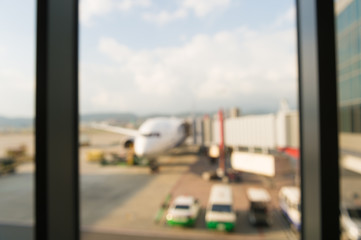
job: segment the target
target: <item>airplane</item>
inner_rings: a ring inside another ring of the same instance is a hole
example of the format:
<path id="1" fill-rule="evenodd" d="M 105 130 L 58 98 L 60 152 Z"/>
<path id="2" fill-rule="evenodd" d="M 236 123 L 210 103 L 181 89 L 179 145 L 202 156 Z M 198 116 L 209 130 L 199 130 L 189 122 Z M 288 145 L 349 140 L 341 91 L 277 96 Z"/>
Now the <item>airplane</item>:
<path id="1" fill-rule="evenodd" d="M 134 151 L 136 156 L 148 159 L 150 167 L 152 171 L 157 171 L 158 167 L 156 160 L 157 157 L 176 147 L 181 145 L 189 135 L 189 124 L 182 119 L 171 117 L 158 117 L 156 118 L 149 118 L 140 126 L 138 130 L 113 126 L 106 124 L 92 124 L 93 127 L 98 129 L 121 134 L 132 137 L 125 142 L 124 146 L 127 147 L 130 143 L 134 143 Z"/>

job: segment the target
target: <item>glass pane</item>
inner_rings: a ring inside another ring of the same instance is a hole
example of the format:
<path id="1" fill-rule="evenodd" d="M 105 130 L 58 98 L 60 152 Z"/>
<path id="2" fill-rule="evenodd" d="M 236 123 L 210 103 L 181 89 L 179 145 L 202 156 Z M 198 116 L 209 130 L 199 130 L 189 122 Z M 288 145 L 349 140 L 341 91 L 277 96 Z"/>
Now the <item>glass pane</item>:
<path id="1" fill-rule="evenodd" d="M 16 1 L 6 0 L 0 2 L 0 7 L 1 11 L 0 18 L 0 31 L 1 35 L 0 42 L 0 80 L 1 84 L 0 91 L 0 202 L 0 239 L 32 239 L 32 230 L 34 222 L 34 133 L 33 123 L 35 110 L 35 17 L 36 1 Z"/>
<path id="2" fill-rule="evenodd" d="M 361 90 L 360 86 L 361 72 L 360 60 L 361 60 L 360 46 L 361 40 L 361 1 L 357 0 L 344 1 L 340 0 L 335 3 L 336 32 L 337 52 L 338 83 L 339 114 L 339 137 L 340 159 L 340 209 L 341 239 L 361 239 L 361 229 L 359 223 L 360 219 L 359 212 L 361 209 L 361 142 L 360 126 L 361 120 L 360 116 L 361 98 Z M 347 52 L 350 54 L 343 54 Z"/>
<path id="3" fill-rule="evenodd" d="M 81 219 L 84 237 L 111 234 L 171 238 L 205 238 L 213 236 L 215 231 L 219 231 L 222 238 L 243 237 L 258 239 L 263 236 L 273 239 L 298 239 L 300 225 L 299 132 L 297 95 L 297 71 L 295 5 L 293 0 L 270 1 L 192 0 L 167 1 L 155 0 L 112 1 L 82 0 L 80 4 L 80 130 Z"/>

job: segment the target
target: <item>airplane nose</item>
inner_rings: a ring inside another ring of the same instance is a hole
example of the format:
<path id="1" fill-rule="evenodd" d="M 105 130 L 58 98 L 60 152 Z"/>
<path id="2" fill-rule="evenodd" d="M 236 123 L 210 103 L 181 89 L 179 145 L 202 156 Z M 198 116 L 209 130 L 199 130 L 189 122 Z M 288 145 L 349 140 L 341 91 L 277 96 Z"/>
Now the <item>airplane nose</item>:
<path id="1" fill-rule="evenodd" d="M 134 150 L 135 154 L 140 157 L 143 157 L 145 154 L 145 149 L 143 148 L 137 147 L 139 148 L 135 147 Z"/>
<path id="2" fill-rule="evenodd" d="M 134 144 L 134 151 L 136 155 L 140 157 L 144 156 L 145 150 L 144 146 L 139 144 Z"/>
<path id="3" fill-rule="evenodd" d="M 134 151 L 137 156 L 142 157 L 154 157 L 160 153 L 161 152 L 159 146 L 159 140 L 158 142 L 153 139 L 148 139 L 144 137 L 139 137 L 135 139 L 134 146 Z"/>
<path id="4" fill-rule="evenodd" d="M 134 146 L 134 150 L 136 155 L 140 157 L 142 157 L 148 154 L 149 154 L 149 150 L 150 150 L 148 141 L 146 141 L 146 139 L 141 138 L 137 138 L 135 141 Z"/>

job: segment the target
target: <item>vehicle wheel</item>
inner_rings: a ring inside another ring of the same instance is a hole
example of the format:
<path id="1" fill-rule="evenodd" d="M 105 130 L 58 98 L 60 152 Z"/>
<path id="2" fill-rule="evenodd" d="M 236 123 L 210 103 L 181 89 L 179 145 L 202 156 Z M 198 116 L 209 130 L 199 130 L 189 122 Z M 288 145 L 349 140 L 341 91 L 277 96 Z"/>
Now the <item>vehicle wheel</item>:
<path id="1" fill-rule="evenodd" d="M 155 159 L 151 159 L 149 162 L 149 166 L 151 171 L 151 173 L 155 173 L 159 171 L 159 166 L 156 160 Z"/>
<path id="2" fill-rule="evenodd" d="M 153 166 L 150 168 L 152 174 L 153 173 L 157 173 L 159 171 L 159 167 L 157 166 Z"/>

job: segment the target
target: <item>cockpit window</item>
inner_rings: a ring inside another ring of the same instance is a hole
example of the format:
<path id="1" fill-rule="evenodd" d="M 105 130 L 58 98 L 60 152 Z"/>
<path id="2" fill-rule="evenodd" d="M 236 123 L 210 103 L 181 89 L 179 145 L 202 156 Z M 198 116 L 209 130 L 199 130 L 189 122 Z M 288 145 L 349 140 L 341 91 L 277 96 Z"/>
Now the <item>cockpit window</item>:
<path id="1" fill-rule="evenodd" d="M 160 133 L 156 132 L 152 132 L 154 133 L 146 133 L 142 134 L 142 136 L 147 137 L 160 137 Z"/>

